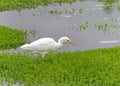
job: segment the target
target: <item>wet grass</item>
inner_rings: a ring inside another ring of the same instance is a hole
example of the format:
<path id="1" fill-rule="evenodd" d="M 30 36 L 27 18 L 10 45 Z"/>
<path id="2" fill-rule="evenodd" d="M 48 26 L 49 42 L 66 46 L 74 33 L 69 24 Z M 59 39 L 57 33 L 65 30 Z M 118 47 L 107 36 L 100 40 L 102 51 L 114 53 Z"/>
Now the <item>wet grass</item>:
<path id="1" fill-rule="evenodd" d="M 5 49 L 16 48 L 21 45 L 25 43 L 26 41 L 26 35 L 24 31 L 10 28 L 5 26 L 0 26 L 0 49 L 3 49 L 1 50 Z"/>
<path id="2" fill-rule="evenodd" d="M 109 48 L 103 49 L 91 50 L 80 52 L 82 51 L 70 52 L 65 52 L 59 53 L 49 54 L 43 59 L 45 60 L 41 60 L 41 57 L 35 58 L 31 58 L 33 57 L 25 54 L 17 54 L 1 53 L 0 56 L 0 76 L 2 77 L 1 82 L 4 80 L 4 82 L 8 82 L 13 84 L 19 82 L 20 84 L 24 84 L 26 86 L 62 86 L 86 86 L 91 85 L 89 86 L 104 85 L 119 85 L 120 81 L 119 77 L 120 77 L 120 52 L 120 47 L 115 47 L 117 48 Z"/>

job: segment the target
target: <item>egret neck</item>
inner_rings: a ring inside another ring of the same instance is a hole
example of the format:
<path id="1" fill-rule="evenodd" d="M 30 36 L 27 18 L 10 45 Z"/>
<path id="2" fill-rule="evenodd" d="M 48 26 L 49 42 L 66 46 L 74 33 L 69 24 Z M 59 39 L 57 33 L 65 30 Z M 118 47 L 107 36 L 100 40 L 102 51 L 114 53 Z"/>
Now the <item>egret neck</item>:
<path id="1" fill-rule="evenodd" d="M 62 48 L 63 44 L 63 43 L 59 38 L 57 45 L 58 50 L 59 49 Z"/>

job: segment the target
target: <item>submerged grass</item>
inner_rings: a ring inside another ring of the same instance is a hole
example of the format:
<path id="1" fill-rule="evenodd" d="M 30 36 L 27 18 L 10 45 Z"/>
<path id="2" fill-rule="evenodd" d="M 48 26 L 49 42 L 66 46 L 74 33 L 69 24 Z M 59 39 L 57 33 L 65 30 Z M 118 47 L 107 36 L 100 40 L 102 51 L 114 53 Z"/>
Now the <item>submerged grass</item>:
<path id="1" fill-rule="evenodd" d="M 19 46 L 20 45 L 24 44 L 26 41 L 26 35 L 24 31 L 10 28 L 5 26 L 0 26 L 0 49 L 6 49 L 15 48 Z"/>
<path id="2" fill-rule="evenodd" d="M 115 47 L 117 48 L 109 48 L 103 49 L 91 50 L 80 52 L 82 51 L 70 52 L 65 52 L 59 53 L 49 54 L 42 60 L 41 61 L 41 57 L 35 58 L 31 58 L 33 57 L 25 54 L 13 54 L 1 53 L 0 56 L 0 76 L 3 77 L 6 82 L 13 83 L 20 82 L 20 83 L 25 85 L 26 86 L 69 86 L 86 86 L 91 85 L 89 86 L 104 85 L 119 85 L 120 81 L 120 56 L 120 47 Z"/>

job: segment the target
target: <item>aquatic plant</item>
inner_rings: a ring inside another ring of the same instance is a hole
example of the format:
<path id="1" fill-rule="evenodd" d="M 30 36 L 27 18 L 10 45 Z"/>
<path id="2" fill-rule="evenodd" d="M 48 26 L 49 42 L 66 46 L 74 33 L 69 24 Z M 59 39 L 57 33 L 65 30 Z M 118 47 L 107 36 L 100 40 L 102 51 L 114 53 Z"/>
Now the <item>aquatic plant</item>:
<path id="1" fill-rule="evenodd" d="M 88 27 L 88 22 L 85 22 L 85 24 L 79 25 L 80 32 L 81 31 L 83 31 L 87 29 Z"/>
<path id="2" fill-rule="evenodd" d="M 107 12 L 108 13 L 112 12 L 113 10 L 113 4 L 108 3 L 103 6 L 103 10 Z"/>
<path id="3" fill-rule="evenodd" d="M 118 31 L 116 30 L 120 28 L 120 25 L 118 24 L 110 24 L 104 23 L 106 24 L 94 24 L 94 27 L 100 31 L 104 33 L 110 32 L 114 33 L 116 31 Z"/>
<path id="4" fill-rule="evenodd" d="M 0 56 L 0 76 L 2 77 L 0 82 L 2 82 L 2 80 L 4 80 L 9 83 L 12 84 L 19 82 L 19 83 L 24 85 L 27 86 L 39 86 L 43 85 L 48 86 L 61 86 L 59 85 L 69 86 L 74 85 L 72 86 L 89 85 L 114 85 L 114 84 L 118 85 L 120 82 L 119 78 L 120 76 L 120 57 L 119 59 L 120 51 L 119 53 L 120 47 L 115 47 L 117 48 L 111 48 L 92 50 L 85 51 L 67 52 L 59 52 L 52 54 L 48 54 L 44 60 L 41 60 L 41 57 L 38 56 L 38 58 L 33 58 L 32 56 L 25 54 L 18 54 L 12 53 L 14 54 L 5 53 L 1 53 Z"/>
<path id="5" fill-rule="evenodd" d="M 64 14 L 73 15 L 78 12 L 76 11 L 79 10 L 79 13 L 83 13 L 85 11 L 81 8 L 82 9 L 69 8 L 65 8 L 67 9 L 60 11 L 62 10 L 55 9 L 49 10 L 48 13 L 52 14 L 56 14 L 56 15 L 60 14 Z"/>
<path id="6" fill-rule="evenodd" d="M 51 10 L 47 12 L 51 14 L 57 14 L 55 15 L 60 14 L 62 13 L 62 12 L 58 10 Z"/>
<path id="7" fill-rule="evenodd" d="M 74 30 L 85 31 L 87 29 L 88 29 L 89 24 L 87 20 L 85 23 L 86 24 L 80 24 L 76 25 L 78 24 L 73 24 L 69 25 L 69 28 Z"/>
<path id="8" fill-rule="evenodd" d="M 80 13 L 83 13 L 84 11 L 83 7 L 82 9 L 81 7 L 79 10 Z"/>
<path id="9" fill-rule="evenodd" d="M 25 32 L 21 30 L 14 29 L 4 26 L 0 26 L 0 49 L 6 49 L 15 48 L 23 44 L 27 41 Z"/>
<path id="10" fill-rule="evenodd" d="M 96 29 L 98 29 L 100 31 L 105 34 L 105 33 L 112 32 L 113 33 L 117 32 L 120 27 L 120 25 L 118 24 L 106 24 L 108 23 L 101 24 L 97 24 L 95 23 L 94 25 L 90 25 L 92 26 Z M 90 26 L 88 21 L 87 21 L 83 24 L 72 24 L 67 27 L 73 30 L 84 31 L 90 28 L 88 27 Z M 116 22 L 116 19 L 115 20 Z"/>
<path id="11" fill-rule="evenodd" d="M 120 11 L 120 3 L 117 8 L 118 8 L 118 11 Z"/>

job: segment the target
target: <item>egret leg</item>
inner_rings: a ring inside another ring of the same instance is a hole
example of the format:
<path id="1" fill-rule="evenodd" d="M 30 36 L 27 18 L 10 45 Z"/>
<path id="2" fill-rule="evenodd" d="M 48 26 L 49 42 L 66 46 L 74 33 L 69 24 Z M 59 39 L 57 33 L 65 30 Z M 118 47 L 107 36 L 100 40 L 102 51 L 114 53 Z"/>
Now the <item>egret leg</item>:
<path id="1" fill-rule="evenodd" d="M 43 59 L 48 52 L 41 52 L 42 58 Z"/>
<path id="2" fill-rule="evenodd" d="M 42 60 L 45 56 L 45 54 L 42 54 Z"/>

